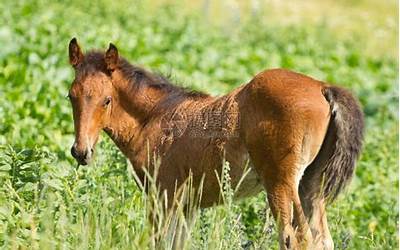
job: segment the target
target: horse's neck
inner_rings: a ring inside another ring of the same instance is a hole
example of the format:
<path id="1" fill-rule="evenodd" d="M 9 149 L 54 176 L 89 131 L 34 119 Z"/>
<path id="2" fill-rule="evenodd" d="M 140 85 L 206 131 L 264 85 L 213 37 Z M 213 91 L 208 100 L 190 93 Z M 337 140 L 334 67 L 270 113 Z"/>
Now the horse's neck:
<path id="1" fill-rule="evenodd" d="M 135 87 L 132 82 L 124 77 L 122 73 L 118 72 L 112 74 L 113 80 L 120 105 L 123 109 L 138 121 L 141 122 L 147 120 L 148 116 L 151 112 L 150 112 L 159 101 L 164 97 L 166 93 L 161 90 L 149 87 L 145 85 L 145 84 L 139 87 Z"/>
<path id="2" fill-rule="evenodd" d="M 160 89 L 143 86 L 138 89 L 132 89 L 132 83 L 123 78 L 119 78 L 113 75 L 115 87 L 115 99 L 112 104 L 113 105 L 111 121 L 110 127 L 105 130 L 120 149 L 130 160 L 134 164 L 141 166 L 146 160 L 150 152 L 147 152 L 149 146 L 152 148 L 158 148 L 158 140 L 161 136 L 163 132 L 161 127 L 166 124 L 158 125 L 155 123 L 165 121 L 158 116 L 164 116 L 168 119 L 171 118 L 173 122 L 176 117 L 171 117 L 168 115 L 178 113 L 185 117 L 187 116 L 194 120 L 193 116 L 205 117 L 214 116 L 219 119 L 223 115 L 234 116 L 237 112 L 237 105 L 234 97 L 237 91 L 232 92 L 232 94 L 219 98 L 207 98 L 200 100 L 194 100 L 188 99 L 184 101 L 176 102 L 176 105 L 168 105 L 161 111 L 155 109 L 156 105 L 162 103 L 162 101 L 168 93 Z M 208 123 L 210 121 L 202 119 L 200 122 Z M 229 124 L 236 128 L 238 124 Z M 225 117 L 232 121 L 236 120 L 229 117 Z"/>
<path id="3" fill-rule="evenodd" d="M 133 139 L 137 136 L 139 126 L 140 126 L 139 122 L 127 112 L 123 108 L 117 100 L 114 100 L 112 104 L 111 115 L 110 123 L 108 124 L 104 130 L 110 137 L 119 148 L 125 153 Z"/>
<path id="4" fill-rule="evenodd" d="M 124 154 L 135 165 L 140 165 L 136 167 L 142 168 L 143 162 L 143 155 L 146 155 L 142 152 L 146 147 L 146 134 L 144 130 L 146 129 L 145 123 L 151 119 L 153 107 L 158 103 L 163 96 L 163 93 L 154 92 L 158 90 L 156 89 L 146 88 L 146 85 L 139 89 L 132 89 L 131 83 L 121 78 L 118 82 L 114 82 L 115 86 L 115 96 L 112 103 L 111 120 L 110 124 L 104 129 L 105 131 Z"/>

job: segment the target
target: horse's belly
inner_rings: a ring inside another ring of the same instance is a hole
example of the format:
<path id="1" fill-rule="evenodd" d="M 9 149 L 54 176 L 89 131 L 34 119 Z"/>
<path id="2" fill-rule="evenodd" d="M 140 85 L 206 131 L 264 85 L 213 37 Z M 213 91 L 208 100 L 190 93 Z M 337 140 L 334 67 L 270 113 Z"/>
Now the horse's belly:
<path id="1" fill-rule="evenodd" d="M 250 170 L 244 178 L 238 185 L 239 185 L 235 194 L 235 198 L 239 198 L 238 199 L 256 195 L 257 194 L 263 190 L 263 186 L 259 177 L 253 168 L 251 166 Z"/>

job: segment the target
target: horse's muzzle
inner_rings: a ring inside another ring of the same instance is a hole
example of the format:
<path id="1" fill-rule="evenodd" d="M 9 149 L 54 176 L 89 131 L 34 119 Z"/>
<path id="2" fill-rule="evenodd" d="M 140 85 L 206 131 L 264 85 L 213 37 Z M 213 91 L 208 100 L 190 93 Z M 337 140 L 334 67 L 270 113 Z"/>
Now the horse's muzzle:
<path id="1" fill-rule="evenodd" d="M 78 150 L 76 146 L 76 144 L 74 144 L 71 148 L 71 154 L 77 161 L 80 165 L 87 165 L 90 161 L 93 151 L 93 149 Z"/>

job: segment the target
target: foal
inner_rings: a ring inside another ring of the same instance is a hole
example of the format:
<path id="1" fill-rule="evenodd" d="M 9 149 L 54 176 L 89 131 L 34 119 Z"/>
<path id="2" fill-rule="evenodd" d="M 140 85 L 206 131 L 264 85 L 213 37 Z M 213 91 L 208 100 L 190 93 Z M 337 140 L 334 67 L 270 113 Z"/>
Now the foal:
<path id="1" fill-rule="evenodd" d="M 281 69 L 267 70 L 258 74 L 248 83 L 219 98 L 196 92 L 189 92 L 171 84 L 164 78 L 132 65 L 120 56 L 116 47 L 111 43 L 106 53 L 92 51 L 84 55 L 74 37 L 69 44 L 69 60 L 75 71 L 75 78 L 68 94 L 72 103 L 75 131 L 75 142 L 70 152 L 82 166 L 88 164 L 101 130 L 105 131 L 130 161 L 141 182 L 145 179 L 145 171 L 153 172 L 154 164 L 148 155 L 159 155 L 160 162 L 157 185 L 170 194 L 192 174 L 195 187 L 203 181 L 202 207 L 211 206 L 219 202 L 220 188 L 215 172 L 221 173 L 224 158 L 230 163 L 232 184 L 237 185 L 248 163 L 251 171 L 244 180 L 238 192 L 240 198 L 258 193 L 263 188 L 267 190 L 269 205 L 278 225 L 281 249 L 333 249 L 333 243 L 328 228 L 325 209 L 326 203 L 333 200 L 350 180 L 354 172 L 355 162 L 361 150 L 363 134 L 363 115 L 357 102 L 348 91 L 291 71 Z"/>

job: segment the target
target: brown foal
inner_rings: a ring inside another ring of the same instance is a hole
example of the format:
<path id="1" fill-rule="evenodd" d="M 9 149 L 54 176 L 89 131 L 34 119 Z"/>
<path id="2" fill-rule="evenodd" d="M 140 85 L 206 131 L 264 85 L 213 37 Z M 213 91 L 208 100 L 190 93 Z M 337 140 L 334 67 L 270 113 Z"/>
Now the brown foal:
<path id="1" fill-rule="evenodd" d="M 248 164 L 250 170 L 236 196 L 243 197 L 253 195 L 265 188 L 271 210 L 278 224 L 281 249 L 333 249 L 333 242 L 328 229 L 325 205 L 334 199 L 350 180 L 354 172 L 355 162 L 361 150 L 363 135 L 363 114 L 357 102 L 349 92 L 339 87 L 332 86 L 301 74 L 282 69 L 267 70 L 258 74 L 248 83 L 221 97 L 213 97 L 203 93 L 191 92 L 173 85 L 166 79 L 131 64 L 119 55 L 116 47 L 111 44 L 105 53 L 93 51 L 83 54 L 75 38 L 69 43 L 69 60 L 75 71 L 75 78 L 68 93 L 72 104 L 75 130 L 75 142 L 70 152 L 82 166 L 88 164 L 101 130 L 105 131 L 130 161 L 140 181 L 144 181 L 146 171 L 153 172 L 154 164 L 148 155 L 158 155 L 160 159 L 157 182 L 160 188 L 170 194 L 192 174 L 194 186 L 203 181 L 201 207 L 207 207 L 220 202 L 220 187 L 215 172 L 220 173 L 225 159 L 230 165 L 230 173 L 233 185 L 237 185 Z"/>

